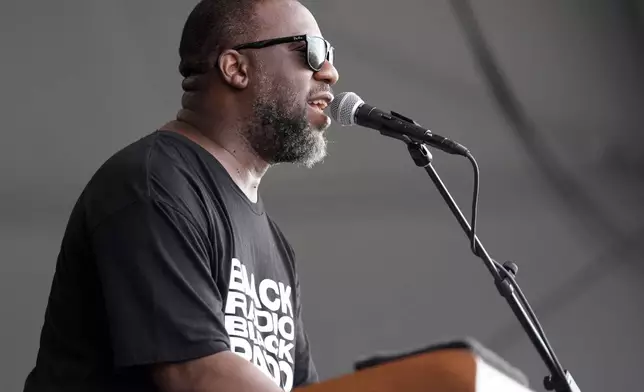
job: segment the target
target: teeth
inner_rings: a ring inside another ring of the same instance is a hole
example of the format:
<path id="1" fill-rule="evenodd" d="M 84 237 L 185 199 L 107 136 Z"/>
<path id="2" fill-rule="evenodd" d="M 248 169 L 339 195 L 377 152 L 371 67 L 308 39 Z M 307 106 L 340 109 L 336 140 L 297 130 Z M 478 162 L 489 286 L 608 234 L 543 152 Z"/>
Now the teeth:
<path id="1" fill-rule="evenodd" d="M 327 106 L 327 105 L 326 101 L 322 100 L 315 100 L 308 102 L 312 105 L 317 106 L 321 109 L 325 109 Z"/>

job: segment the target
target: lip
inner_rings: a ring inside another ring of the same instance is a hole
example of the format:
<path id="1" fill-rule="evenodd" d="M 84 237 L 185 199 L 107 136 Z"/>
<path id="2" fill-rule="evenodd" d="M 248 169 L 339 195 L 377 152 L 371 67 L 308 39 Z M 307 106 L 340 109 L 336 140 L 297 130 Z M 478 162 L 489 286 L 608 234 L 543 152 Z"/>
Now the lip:
<path id="1" fill-rule="evenodd" d="M 326 107 L 328 107 L 335 97 L 329 92 L 325 92 L 317 95 L 313 97 L 308 100 L 309 104 L 312 102 L 319 100 L 323 101 L 326 103 Z M 317 105 L 309 105 L 314 107 Z"/>

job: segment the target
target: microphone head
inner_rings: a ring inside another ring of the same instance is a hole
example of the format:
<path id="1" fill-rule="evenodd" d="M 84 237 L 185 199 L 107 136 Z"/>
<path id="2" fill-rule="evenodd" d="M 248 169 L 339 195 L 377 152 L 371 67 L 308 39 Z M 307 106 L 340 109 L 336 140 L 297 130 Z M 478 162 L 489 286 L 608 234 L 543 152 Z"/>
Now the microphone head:
<path id="1" fill-rule="evenodd" d="M 358 95 L 352 92 L 343 92 L 337 95 L 336 95 L 330 106 L 331 117 L 343 126 L 355 124 L 355 114 L 357 110 L 364 102 Z"/>

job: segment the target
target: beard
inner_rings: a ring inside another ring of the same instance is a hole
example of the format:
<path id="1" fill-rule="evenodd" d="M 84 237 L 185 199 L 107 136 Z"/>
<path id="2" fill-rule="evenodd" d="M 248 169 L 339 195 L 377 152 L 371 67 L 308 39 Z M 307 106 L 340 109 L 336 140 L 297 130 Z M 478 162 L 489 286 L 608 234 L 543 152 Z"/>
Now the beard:
<path id="1" fill-rule="evenodd" d="M 263 87 L 259 92 L 253 105 L 251 118 L 244 135 L 252 148 L 259 156 L 269 164 L 288 163 L 298 164 L 310 168 L 324 159 L 327 152 L 327 141 L 323 132 L 329 125 L 318 128 L 312 127 L 307 116 L 307 102 L 301 103 L 297 101 L 297 95 L 287 88 L 280 89 Z"/>

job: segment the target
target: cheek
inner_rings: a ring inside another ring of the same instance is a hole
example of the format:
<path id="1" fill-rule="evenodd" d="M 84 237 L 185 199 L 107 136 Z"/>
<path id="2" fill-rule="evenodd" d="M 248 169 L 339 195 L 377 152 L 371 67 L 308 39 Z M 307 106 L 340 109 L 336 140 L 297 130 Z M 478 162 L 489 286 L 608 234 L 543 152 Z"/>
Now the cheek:
<path id="1" fill-rule="evenodd" d="M 292 74 L 289 78 L 287 74 L 287 78 L 282 85 L 283 86 L 282 93 L 286 99 L 300 106 L 302 105 L 306 105 L 310 94 L 310 90 L 309 86 L 308 81 L 302 80 L 298 78 L 294 78 Z"/>
<path id="2" fill-rule="evenodd" d="M 295 67 L 285 68 L 282 77 L 284 87 L 289 91 L 291 96 L 295 96 L 300 100 L 306 101 L 307 97 L 309 97 L 310 93 L 312 77 L 312 72 L 305 69 L 304 70 L 301 64 L 299 67 Z"/>

